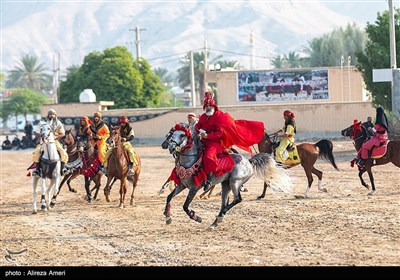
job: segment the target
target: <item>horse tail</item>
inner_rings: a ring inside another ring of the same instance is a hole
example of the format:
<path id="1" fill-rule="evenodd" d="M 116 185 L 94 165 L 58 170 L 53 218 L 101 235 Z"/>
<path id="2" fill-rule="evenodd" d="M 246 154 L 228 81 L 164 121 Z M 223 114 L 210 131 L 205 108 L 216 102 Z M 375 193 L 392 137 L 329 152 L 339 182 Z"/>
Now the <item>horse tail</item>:
<path id="1" fill-rule="evenodd" d="M 289 193 L 292 191 L 292 181 L 287 169 L 283 168 L 282 166 L 278 166 L 274 158 L 270 154 L 266 153 L 259 153 L 250 158 L 249 160 L 253 167 L 255 171 L 256 176 L 260 178 L 271 187 L 273 191 Z"/>
<path id="2" fill-rule="evenodd" d="M 339 169 L 336 164 L 335 161 L 333 154 L 333 144 L 330 140 L 324 139 L 319 141 L 315 144 L 319 149 L 319 157 L 324 159 L 330 162 L 335 169 L 339 171 Z"/>

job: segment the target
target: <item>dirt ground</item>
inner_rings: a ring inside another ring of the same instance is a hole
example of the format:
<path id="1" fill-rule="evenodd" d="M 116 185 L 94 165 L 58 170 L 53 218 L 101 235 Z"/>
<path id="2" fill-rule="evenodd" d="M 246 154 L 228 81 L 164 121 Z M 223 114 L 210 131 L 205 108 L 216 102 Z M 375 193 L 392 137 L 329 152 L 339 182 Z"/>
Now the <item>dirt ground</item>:
<path id="1" fill-rule="evenodd" d="M 249 191 L 242 193 L 243 202 L 233 207 L 215 231 L 209 229 L 220 209 L 220 197 L 215 195 L 206 200 L 196 198 L 190 206 L 203 220 L 202 224 L 190 220 L 182 208 L 187 190 L 172 200 L 172 224 L 166 225 L 163 213 L 168 190 L 159 196 L 159 190 L 172 169 L 174 161 L 167 151 L 157 146 L 141 146 L 135 147 L 142 160 L 142 171 L 133 206 L 128 205 L 132 187 L 130 187 L 124 210 L 117 207 L 119 198 L 119 181 L 114 186 L 111 193 L 111 202 L 107 203 L 101 190 L 97 200 L 89 204 L 84 199 L 83 176 L 72 182 L 78 193 L 72 193 L 64 186 L 53 209 L 32 214 L 32 196 L 31 177 L 26 176 L 26 168 L 31 162 L 31 150 L 1 152 L 0 244 L 2 256 L 0 266 L 190 266 L 400 266 L 400 169 L 391 164 L 374 167 L 377 192 L 372 196 L 367 196 L 368 190 L 361 186 L 356 168 L 351 168 L 348 163 L 355 155 L 351 141 L 334 141 L 334 156 L 341 171 L 336 171 L 331 165 L 319 158 L 315 167 L 324 172 L 323 185 L 329 193 L 318 192 L 316 177 L 310 192 L 312 198 L 302 199 L 294 197 L 305 192 L 307 184 L 303 169 L 299 166 L 289 170 L 294 179 L 294 189 L 292 194 L 274 193 L 269 189 L 264 200 L 255 200 L 262 190 L 262 181 L 253 177 L 245 186 Z M 26 249 L 23 253 L 8 256 L 7 250 L 17 252 Z M 103 176 L 102 189 L 107 182 Z"/>

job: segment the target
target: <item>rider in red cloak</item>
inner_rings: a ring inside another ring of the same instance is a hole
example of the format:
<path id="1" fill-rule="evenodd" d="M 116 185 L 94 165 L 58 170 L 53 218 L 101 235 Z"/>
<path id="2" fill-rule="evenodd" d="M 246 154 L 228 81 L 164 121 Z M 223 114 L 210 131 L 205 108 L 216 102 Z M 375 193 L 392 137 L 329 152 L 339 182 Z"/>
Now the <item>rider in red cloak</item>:
<path id="1" fill-rule="evenodd" d="M 235 120 L 227 113 L 220 110 L 214 101 L 212 93 L 206 91 L 202 109 L 206 111 L 201 116 L 195 128 L 203 142 L 204 147 L 203 162 L 204 170 L 207 175 L 207 179 L 204 186 L 206 192 L 211 186 L 211 179 L 212 173 L 216 176 L 221 176 L 226 173 L 231 171 L 235 164 L 233 160 L 229 155 L 227 150 L 234 145 L 250 153 L 251 153 L 251 146 L 260 142 L 264 134 L 264 123 L 257 121 L 239 120 Z"/>

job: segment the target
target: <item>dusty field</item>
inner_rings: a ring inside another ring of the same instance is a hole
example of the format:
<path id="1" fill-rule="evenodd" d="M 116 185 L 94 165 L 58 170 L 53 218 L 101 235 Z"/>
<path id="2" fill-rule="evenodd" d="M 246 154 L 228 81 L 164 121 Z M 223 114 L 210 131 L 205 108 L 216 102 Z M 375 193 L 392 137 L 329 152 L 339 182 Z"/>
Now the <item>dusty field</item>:
<path id="1" fill-rule="evenodd" d="M 245 185 L 249 191 L 242 194 L 244 201 L 230 211 L 216 230 L 208 230 L 218 212 L 220 205 L 220 197 L 214 196 L 207 200 L 195 199 L 191 206 L 203 219 L 203 223 L 197 223 L 189 219 L 182 209 L 186 191 L 172 201 L 172 224 L 166 225 L 163 214 L 167 192 L 159 196 L 158 191 L 171 170 L 173 163 L 172 157 L 159 147 L 136 147 L 142 159 L 143 170 L 133 206 L 129 205 L 130 188 L 125 210 L 117 208 L 119 197 L 119 181 L 113 188 L 111 194 L 112 202 L 107 203 L 101 190 L 98 200 L 88 204 L 84 199 L 83 176 L 72 182 L 78 193 L 72 193 L 64 186 L 54 209 L 32 215 L 32 196 L 31 177 L 26 176 L 26 168 L 31 162 L 31 150 L 1 152 L 1 167 L 0 240 L 1 254 L 7 255 L 6 250 L 17 251 L 28 249 L 23 253 L 11 256 L 15 262 L 10 262 L 5 256 L 0 259 L 0 266 L 222 266 L 400 266 L 400 169 L 391 164 L 374 167 L 377 191 L 372 197 L 367 195 L 368 191 L 359 182 L 356 169 L 349 166 L 349 162 L 355 155 L 350 141 L 334 141 L 334 155 L 341 171 L 337 171 L 325 161 L 318 160 L 316 167 L 324 172 L 323 185 L 329 193 L 318 192 L 316 177 L 311 191 L 312 199 L 294 198 L 305 192 L 307 182 L 302 167 L 295 167 L 290 171 L 294 178 L 295 188 L 292 194 L 274 194 L 269 190 L 265 199 L 260 201 L 254 199 L 262 192 L 262 182 L 254 177 Z M 103 188 L 107 181 L 103 177 Z"/>

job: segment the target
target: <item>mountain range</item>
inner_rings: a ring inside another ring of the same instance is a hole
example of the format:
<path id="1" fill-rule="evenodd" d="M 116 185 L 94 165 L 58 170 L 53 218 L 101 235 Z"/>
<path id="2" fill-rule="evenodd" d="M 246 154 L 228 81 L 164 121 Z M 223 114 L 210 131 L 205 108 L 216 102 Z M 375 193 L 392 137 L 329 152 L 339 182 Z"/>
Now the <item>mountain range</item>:
<path id="1" fill-rule="evenodd" d="M 65 75 L 67 67 L 81 64 L 86 55 L 94 51 L 100 51 L 120 45 L 126 46 L 136 59 L 136 41 L 140 47 L 140 56 L 149 61 L 153 68 L 158 67 L 165 68 L 174 73 L 180 67 L 180 63 L 189 51 L 203 51 L 206 43 L 211 59 L 221 54 L 224 60 L 237 60 L 244 69 L 267 69 L 271 67 L 271 59 L 275 56 L 303 50 L 312 39 L 340 27 L 344 27 L 349 23 L 355 23 L 363 29 L 367 22 L 374 22 L 378 13 L 387 10 L 387 1 L 302 1 L 298 0 L 268 1 L 199 1 L 25 1 L 1 1 L 1 64 L 2 72 L 6 72 L 16 67 L 24 54 L 35 55 L 50 71 L 60 66 L 61 75 Z"/>

